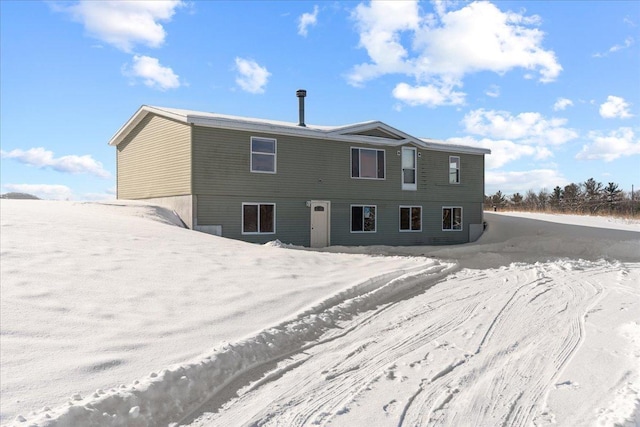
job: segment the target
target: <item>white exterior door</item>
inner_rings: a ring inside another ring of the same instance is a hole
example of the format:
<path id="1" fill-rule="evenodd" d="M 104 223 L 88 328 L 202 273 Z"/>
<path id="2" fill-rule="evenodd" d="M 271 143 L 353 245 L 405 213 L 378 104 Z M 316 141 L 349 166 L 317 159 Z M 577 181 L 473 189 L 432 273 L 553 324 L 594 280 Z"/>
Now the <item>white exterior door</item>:
<path id="1" fill-rule="evenodd" d="M 311 218 L 310 222 L 311 226 L 310 235 L 310 246 L 316 248 L 329 246 L 330 242 L 330 201 L 311 201 L 310 207 L 311 209 Z"/>

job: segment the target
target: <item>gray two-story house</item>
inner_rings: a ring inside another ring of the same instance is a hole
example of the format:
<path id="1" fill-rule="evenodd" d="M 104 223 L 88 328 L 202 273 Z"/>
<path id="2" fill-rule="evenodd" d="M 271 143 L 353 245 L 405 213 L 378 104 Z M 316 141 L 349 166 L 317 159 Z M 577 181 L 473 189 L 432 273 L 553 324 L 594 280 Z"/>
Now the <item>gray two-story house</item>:
<path id="1" fill-rule="evenodd" d="M 334 245 L 419 245 L 463 243 L 475 240 L 483 231 L 484 157 L 488 150 L 416 138 L 381 122 L 374 121 L 343 126 L 317 126 L 304 124 L 303 91 L 298 91 L 301 110 L 298 124 L 169 108 L 142 106 L 108 142 L 117 149 L 117 198 L 144 200 L 171 208 L 177 212 L 189 228 L 248 242 L 264 243 L 276 239 L 286 243 L 315 247 Z"/>

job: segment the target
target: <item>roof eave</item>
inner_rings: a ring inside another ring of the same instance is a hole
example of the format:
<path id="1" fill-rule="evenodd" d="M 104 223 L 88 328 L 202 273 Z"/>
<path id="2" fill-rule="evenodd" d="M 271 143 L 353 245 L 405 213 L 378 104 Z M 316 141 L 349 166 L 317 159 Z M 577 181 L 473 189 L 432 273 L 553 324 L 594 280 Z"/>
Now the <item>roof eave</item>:
<path id="1" fill-rule="evenodd" d="M 426 141 L 422 140 L 425 145 L 427 149 L 434 151 L 449 152 L 465 154 L 486 155 L 491 154 L 491 150 L 483 148 L 452 144 L 441 142 Z"/>
<path id="2" fill-rule="evenodd" d="M 142 105 L 131 117 L 112 137 L 107 144 L 113 146 L 119 145 L 130 132 L 150 113 L 156 114 L 185 123 L 188 123 L 186 116 L 167 111 L 160 108 Z"/>

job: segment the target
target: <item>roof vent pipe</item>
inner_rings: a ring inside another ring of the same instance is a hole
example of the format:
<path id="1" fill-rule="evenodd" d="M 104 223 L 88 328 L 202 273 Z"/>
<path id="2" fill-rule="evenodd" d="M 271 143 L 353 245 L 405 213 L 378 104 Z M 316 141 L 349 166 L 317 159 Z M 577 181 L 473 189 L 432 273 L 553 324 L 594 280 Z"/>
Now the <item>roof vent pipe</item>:
<path id="1" fill-rule="evenodd" d="M 305 123 L 304 122 L 304 99 L 306 96 L 306 90 L 302 89 L 298 89 L 300 90 L 297 90 L 296 95 L 298 97 L 299 101 L 299 126 L 306 127 Z"/>

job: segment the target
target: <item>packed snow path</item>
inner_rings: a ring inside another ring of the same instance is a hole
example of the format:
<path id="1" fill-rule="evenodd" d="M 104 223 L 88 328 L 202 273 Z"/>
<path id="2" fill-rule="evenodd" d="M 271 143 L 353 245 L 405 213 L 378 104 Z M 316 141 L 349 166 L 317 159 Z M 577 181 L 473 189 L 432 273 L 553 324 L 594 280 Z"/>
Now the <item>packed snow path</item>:
<path id="1" fill-rule="evenodd" d="M 607 297 L 611 310 L 627 310 L 631 325 L 640 311 L 640 265 L 626 266 L 604 262 L 566 261 L 531 265 L 515 265 L 492 270 L 462 270 L 425 292 L 411 298 L 389 303 L 346 322 L 323 338 L 323 343 L 280 361 L 277 365 L 247 374 L 227 389 L 227 402 L 218 395 L 200 409 L 200 413 L 189 421 L 198 426 L 235 425 L 348 425 L 352 426 L 479 425 L 519 426 L 559 422 L 564 425 L 581 425 L 591 423 L 620 408 L 610 408 L 617 403 L 606 400 L 612 393 L 625 393 L 626 384 L 618 384 L 622 377 L 635 387 L 636 394 L 627 391 L 628 419 L 633 416 L 633 404 L 638 400 L 639 372 L 627 372 L 622 368 L 602 384 L 585 384 L 586 394 L 578 382 L 562 374 L 584 344 L 590 315 L 602 309 L 600 303 Z M 551 394 L 572 391 L 578 405 L 560 408 L 558 415 L 547 404 Z M 602 357 L 610 357 L 604 343 L 594 343 L 601 346 Z M 640 363 L 640 348 L 634 353 L 620 357 L 634 357 Z"/>

